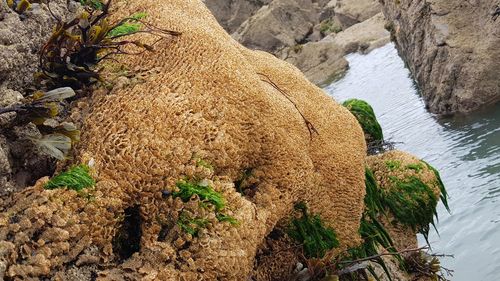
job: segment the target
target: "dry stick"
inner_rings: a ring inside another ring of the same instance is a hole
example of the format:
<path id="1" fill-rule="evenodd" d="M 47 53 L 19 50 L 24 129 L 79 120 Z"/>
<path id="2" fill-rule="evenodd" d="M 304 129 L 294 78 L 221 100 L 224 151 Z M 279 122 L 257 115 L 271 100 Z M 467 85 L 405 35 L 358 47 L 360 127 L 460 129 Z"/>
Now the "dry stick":
<path id="1" fill-rule="evenodd" d="M 265 74 L 261 73 L 257 73 L 257 74 L 266 78 L 267 79 L 260 79 L 263 81 L 269 84 L 277 90 L 291 102 L 297 110 L 303 119 L 310 134 L 310 138 L 312 139 L 313 133 L 315 133 L 319 136 L 319 133 L 311 122 L 305 117 L 296 104 L 288 95 L 285 91 L 284 91 L 276 84 Z"/>
<path id="2" fill-rule="evenodd" d="M 387 255 L 394 256 L 409 252 L 416 252 L 421 250 L 428 249 L 427 245 L 422 247 L 411 249 L 409 249 L 397 252 L 391 252 L 383 253 L 375 255 L 370 256 L 365 258 L 358 259 L 350 261 L 340 261 L 340 263 L 344 263 L 351 264 L 372 260 L 383 256 L 389 256 Z"/>

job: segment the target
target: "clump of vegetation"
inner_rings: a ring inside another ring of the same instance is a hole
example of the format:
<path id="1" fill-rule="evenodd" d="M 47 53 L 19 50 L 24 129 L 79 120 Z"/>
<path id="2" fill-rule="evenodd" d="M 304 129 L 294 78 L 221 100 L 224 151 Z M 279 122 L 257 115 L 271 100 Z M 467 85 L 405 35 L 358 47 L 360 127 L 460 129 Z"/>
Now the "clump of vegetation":
<path id="1" fill-rule="evenodd" d="M 44 189 L 50 189 L 65 188 L 77 191 L 80 191 L 86 188 L 91 187 L 95 185 L 95 180 L 91 177 L 90 173 L 90 169 L 87 165 L 81 164 L 82 165 L 75 166 L 64 172 L 52 178 L 45 184 Z"/>
<path id="2" fill-rule="evenodd" d="M 343 104 L 356 118 L 360 124 L 364 132 L 368 142 L 373 142 L 371 141 L 379 142 L 383 142 L 383 134 L 382 129 L 376 118 L 375 114 L 371 106 L 366 102 L 362 100 L 356 99 L 348 99 Z"/>
<path id="3" fill-rule="evenodd" d="M 208 225 L 209 221 L 207 219 L 199 218 L 193 218 L 186 213 L 187 212 L 182 212 L 179 217 L 177 223 L 181 230 L 192 235 L 193 236 L 197 236 L 199 231 L 200 230 Z"/>
<path id="4" fill-rule="evenodd" d="M 401 161 L 395 160 L 388 160 L 386 161 L 385 162 L 385 163 L 388 169 L 392 171 L 399 169 L 401 166 Z"/>
<path id="5" fill-rule="evenodd" d="M 184 202 L 188 202 L 195 194 L 200 199 L 199 206 L 202 208 L 208 208 L 213 205 L 216 217 L 219 222 L 227 222 L 233 225 L 237 225 L 240 223 L 233 217 L 222 212 L 226 203 L 222 194 L 212 189 L 209 185 L 204 183 L 181 180 L 176 183 L 176 185 L 179 190 L 172 193 L 173 198 L 179 198 Z M 204 218 L 192 218 L 186 215 L 181 215 L 185 212 L 182 212 L 177 223 L 181 229 L 190 234 L 196 236 L 199 229 L 206 227 L 208 220 Z"/>
<path id="6" fill-rule="evenodd" d="M 7 3 L 8 7 L 19 14 L 22 14 L 31 7 L 31 3 L 27 0 L 7 0 Z M 38 3 L 40 1 L 34 1 L 32 0 L 32 2 L 34 2 Z"/>
<path id="7" fill-rule="evenodd" d="M 403 180 L 395 178 L 391 178 L 392 184 L 384 193 L 385 203 L 388 209 L 394 216 L 398 222 L 409 226 L 421 233 L 427 240 L 429 229 L 429 225 L 435 226 L 434 221 L 434 216 L 437 216 L 436 208 L 438 200 L 432 189 L 418 178 L 413 176 Z"/>
<path id="8" fill-rule="evenodd" d="M 109 22 L 108 18 L 111 1 L 104 3 L 90 0 L 83 3 L 91 7 L 77 18 L 67 22 L 59 20 L 52 35 L 41 51 L 39 66 L 40 70 L 36 75 L 38 82 L 48 88 L 67 86 L 77 89 L 81 89 L 100 80 L 99 72 L 94 67 L 101 61 L 114 55 L 127 54 L 139 54 L 145 51 L 153 51 L 153 45 L 169 36 L 178 36 L 178 32 L 160 29 L 152 26 L 143 21 L 144 13 L 136 14 L 114 23 Z M 136 40 L 126 40 L 122 38 L 137 33 L 147 33 L 159 38 L 151 46 Z M 129 53 L 123 49 L 130 44 L 143 50 L 135 53 Z"/>
<path id="9" fill-rule="evenodd" d="M 306 205 L 303 203 L 299 203 L 294 207 L 301 212 L 301 217 L 293 219 L 288 230 L 288 235 L 303 246 L 304 253 L 307 258 L 322 258 L 328 250 L 335 248 L 339 246 L 335 231 L 329 227 L 325 227 L 319 215 L 312 215 L 308 213 Z"/>
<path id="10" fill-rule="evenodd" d="M 440 192 L 440 197 L 441 201 L 445 207 L 448 212 L 450 212 L 450 209 L 448 203 L 448 197 L 449 197 L 443 182 L 442 183 L 441 177 L 439 171 L 429 164 L 424 161 L 420 161 L 423 162 L 427 167 L 427 168 L 431 170 L 434 174 L 436 178 L 436 184 L 438 185 Z"/>
<path id="11" fill-rule="evenodd" d="M 70 87 L 62 87 L 47 92 L 41 91 L 37 91 L 24 99 L 21 103 L 5 108 L 0 108 L 0 114 L 15 112 L 16 114 L 11 126 L 16 126 L 26 124 L 31 122 L 35 124 L 43 135 L 41 138 L 33 138 L 32 141 L 44 152 L 60 160 L 64 159 L 64 157 L 74 143 L 79 140 L 80 132 L 73 123 L 65 122 L 60 122 L 57 120 L 67 103 L 66 100 L 75 96 L 75 92 Z"/>
<path id="12" fill-rule="evenodd" d="M 171 193 L 174 198 L 178 197 L 182 199 L 184 202 L 188 202 L 193 195 L 197 195 L 202 202 L 208 203 L 215 206 L 216 211 L 221 211 L 225 206 L 225 201 L 222 195 L 214 190 L 208 185 L 202 185 L 198 183 L 181 180 L 176 183 L 177 188 L 178 187 L 179 191 Z"/>
<path id="13" fill-rule="evenodd" d="M 418 173 L 418 172 L 422 171 L 424 167 L 421 163 L 416 163 L 418 164 L 410 164 L 405 166 L 406 169 L 414 170 L 414 171 Z"/>
<path id="14" fill-rule="evenodd" d="M 334 21 L 329 19 L 327 20 L 325 20 L 320 23 L 320 31 L 323 35 L 327 35 L 331 33 L 338 33 L 342 31 L 342 27 Z"/>

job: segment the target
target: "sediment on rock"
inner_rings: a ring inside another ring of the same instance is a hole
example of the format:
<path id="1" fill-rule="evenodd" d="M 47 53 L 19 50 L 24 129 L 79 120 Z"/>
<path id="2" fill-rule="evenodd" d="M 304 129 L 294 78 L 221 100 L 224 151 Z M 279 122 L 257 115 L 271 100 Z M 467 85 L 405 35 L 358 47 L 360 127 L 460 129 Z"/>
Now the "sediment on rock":
<path id="1" fill-rule="evenodd" d="M 500 28 L 499 20 L 493 15 L 500 4 L 497 0 L 464 1 L 460 2 L 445 0 L 432 1 L 426 0 L 418 1 L 404 0 L 392 1 L 387 0 L 382 1 L 384 14 L 389 21 L 388 26 L 400 54 L 405 61 L 421 90 L 422 95 L 428 108 L 432 112 L 440 114 L 449 114 L 461 112 L 469 112 L 490 104 L 494 104 L 500 100 Z"/>

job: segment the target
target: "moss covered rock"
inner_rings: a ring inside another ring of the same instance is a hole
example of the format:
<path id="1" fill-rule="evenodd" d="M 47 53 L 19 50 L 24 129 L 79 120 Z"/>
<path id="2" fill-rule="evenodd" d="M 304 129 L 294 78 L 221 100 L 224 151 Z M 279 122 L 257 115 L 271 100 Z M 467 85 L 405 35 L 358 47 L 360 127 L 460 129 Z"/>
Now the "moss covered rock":
<path id="1" fill-rule="evenodd" d="M 407 153 L 399 151 L 391 151 L 383 154 L 368 157 L 368 165 L 370 170 L 373 171 L 381 196 L 382 204 L 389 212 L 395 222 L 405 225 L 422 234 L 427 238 L 430 225 L 434 225 L 434 217 L 437 217 L 436 208 L 437 204 L 440 199 L 448 210 L 447 194 L 438 172 L 431 166 L 425 162 Z"/>
<path id="2" fill-rule="evenodd" d="M 360 124 L 365 134 L 365 137 L 368 143 L 376 141 L 379 142 L 383 141 L 383 134 L 382 129 L 379 123 L 376 118 L 375 114 L 371 106 L 365 101 L 357 99 L 348 99 L 343 104 L 356 118 Z"/>

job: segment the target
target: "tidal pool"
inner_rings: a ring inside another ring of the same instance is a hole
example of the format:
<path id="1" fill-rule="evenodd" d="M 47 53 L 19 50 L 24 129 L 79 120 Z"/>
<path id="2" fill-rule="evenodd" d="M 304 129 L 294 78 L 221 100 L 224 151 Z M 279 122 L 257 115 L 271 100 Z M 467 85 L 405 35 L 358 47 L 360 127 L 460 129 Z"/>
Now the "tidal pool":
<path id="1" fill-rule="evenodd" d="M 453 276 L 448 279 L 459 281 L 493 281 L 500 280 L 500 104 L 483 111 L 466 116 L 458 116 L 450 118 L 440 118 L 427 112 L 416 86 L 393 44 L 391 43 L 366 55 L 354 54 L 347 56 L 351 68 L 344 77 L 324 89 L 340 103 L 349 98 L 357 98 L 365 100 L 371 104 L 384 131 L 384 139 L 396 142 L 396 148 L 409 152 L 427 161 L 439 170 L 450 196 L 449 203 L 452 212 L 449 215 L 440 202 L 438 209 L 439 219 L 437 226 L 439 235 L 434 231 L 429 235 L 433 253 L 453 254 L 455 258 L 441 258 L 442 266 L 455 270 Z M 419 238 L 421 245 L 426 243 Z"/>

